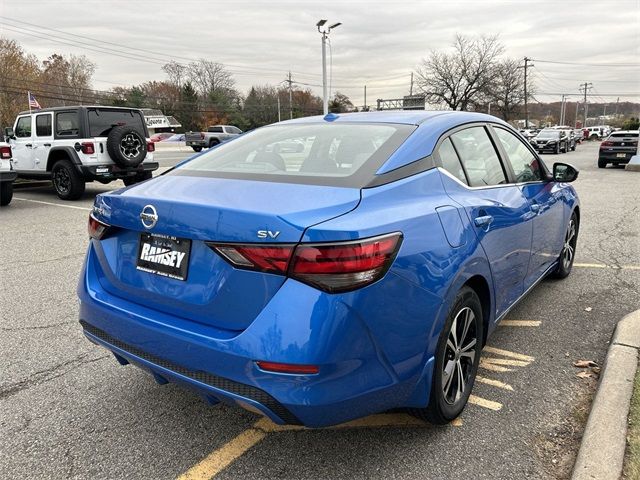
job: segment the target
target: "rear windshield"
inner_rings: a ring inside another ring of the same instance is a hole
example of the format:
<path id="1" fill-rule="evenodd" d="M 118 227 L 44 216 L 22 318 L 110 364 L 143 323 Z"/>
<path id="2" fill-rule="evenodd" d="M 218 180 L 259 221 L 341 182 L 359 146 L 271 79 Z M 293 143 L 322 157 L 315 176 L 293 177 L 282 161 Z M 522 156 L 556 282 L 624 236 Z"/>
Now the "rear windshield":
<path id="1" fill-rule="evenodd" d="M 636 138 L 639 136 L 638 132 L 630 132 L 626 133 L 614 133 L 610 135 L 610 137 L 619 138 Z"/>
<path id="2" fill-rule="evenodd" d="M 180 174 L 286 182 L 341 186 L 362 186 L 370 181 L 377 170 L 415 129 L 414 125 L 390 124 L 347 124 L 316 123 L 304 124 L 276 125 L 262 128 L 236 138 L 178 167 L 174 172 Z"/>
<path id="3" fill-rule="evenodd" d="M 113 127 L 123 125 L 127 125 L 135 127 L 144 136 L 146 136 L 142 114 L 136 110 L 95 109 L 88 109 L 88 115 L 90 134 L 91 137 L 102 137 L 107 136 Z"/>

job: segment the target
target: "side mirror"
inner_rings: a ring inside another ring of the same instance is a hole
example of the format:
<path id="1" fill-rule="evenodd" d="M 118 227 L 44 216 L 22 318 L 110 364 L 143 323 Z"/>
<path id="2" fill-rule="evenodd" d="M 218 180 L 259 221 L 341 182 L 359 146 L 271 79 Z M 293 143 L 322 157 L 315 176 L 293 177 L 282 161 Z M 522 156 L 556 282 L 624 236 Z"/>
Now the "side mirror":
<path id="1" fill-rule="evenodd" d="M 567 183 L 572 182 L 578 178 L 579 171 L 569 164 L 563 163 L 558 162 L 553 164 L 553 177 L 554 181 L 559 182 Z"/>
<path id="2" fill-rule="evenodd" d="M 10 127 L 6 127 L 4 130 L 4 134 L 5 138 L 10 139 L 14 139 L 15 137 L 13 129 Z"/>

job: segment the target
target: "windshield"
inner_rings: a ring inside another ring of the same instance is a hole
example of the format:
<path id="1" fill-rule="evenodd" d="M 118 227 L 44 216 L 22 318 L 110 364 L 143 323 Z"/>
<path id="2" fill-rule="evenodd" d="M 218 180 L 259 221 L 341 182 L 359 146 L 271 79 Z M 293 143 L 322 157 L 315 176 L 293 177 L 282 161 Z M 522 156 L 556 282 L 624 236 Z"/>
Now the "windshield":
<path id="1" fill-rule="evenodd" d="M 366 176 L 370 180 L 375 172 L 413 131 L 416 126 L 396 124 L 315 123 L 311 124 L 296 124 L 268 126 L 243 135 L 208 152 L 178 167 L 178 171 L 206 174 L 224 177 L 334 185 L 367 183 Z M 337 179 L 350 179 L 350 181 L 341 181 Z"/>
<path id="2" fill-rule="evenodd" d="M 558 138 L 560 134 L 560 132 L 556 130 L 542 130 L 538 135 L 539 138 Z"/>
<path id="3" fill-rule="evenodd" d="M 108 136 L 109 132 L 114 126 L 127 125 L 134 127 L 144 136 L 146 136 L 143 119 L 141 113 L 136 110 L 97 109 L 90 109 L 88 112 L 88 117 L 91 137 L 101 137 Z"/>

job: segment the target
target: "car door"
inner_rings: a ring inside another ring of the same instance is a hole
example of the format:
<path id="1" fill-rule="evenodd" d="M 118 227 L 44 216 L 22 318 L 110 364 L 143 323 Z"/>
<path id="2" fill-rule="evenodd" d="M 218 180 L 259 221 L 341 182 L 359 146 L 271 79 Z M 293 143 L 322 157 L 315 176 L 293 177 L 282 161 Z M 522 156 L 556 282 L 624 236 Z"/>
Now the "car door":
<path id="1" fill-rule="evenodd" d="M 14 130 L 14 138 L 10 142 L 12 148 L 12 152 L 14 169 L 20 171 L 29 171 L 34 169 L 33 155 L 32 124 L 32 117 L 28 114 L 17 118 Z"/>
<path id="2" fill-rule="evenodd" d="M 518 187 L 509 183 L 507 172 L 501 161 L 487 127 L 483 125 L 474 125 L 453 132 L 449 137 L 454 149 L 446 155 L 458 157 L 447 160 L 450 165 L 460 162 L 462 168 L 443 177 L 446 192 L 454 201 L 463 206 L 488 259 L 492 272 L 495 296 L 496 319 L 505 313 L 518 299 L 524 291 L 524 283 L 530 259 L 530 250 L 532 238 L 532 224 L 528 220 L 532 214 L 529 204 Z M 441 158 L 445 154 L 442 143 L 437 156 Z"/>
<path id="3" fill-rule="evenodd" d="M 535 283 L 549 268 L 558 257 L 562 246 L 564 231 L 564 215 L 561 189 L 556 182 L 552 181 L 544 165 L 534 152 L 523 142 L 508 130 L 495 125 L 492 129 L 498 140 L 498 144 L 505 162 L 510 169 L 515 183 L 529 203 L 532 212 L 533 230 L 531 250 L 531 258 L 524 285 L 525 290 Z"/>
<path id="4" fill-rule="evenodd" d="M 46 169 L 49 152 L 52 145 L 53 137 L 53 131 L 52 127 L 53 119 L 53 112 L 47 112 L 49 113 L 38 114 L 34 115 L 35 119 L 35 133 L 32 144 L 34 169 L 45 171 Z"/>

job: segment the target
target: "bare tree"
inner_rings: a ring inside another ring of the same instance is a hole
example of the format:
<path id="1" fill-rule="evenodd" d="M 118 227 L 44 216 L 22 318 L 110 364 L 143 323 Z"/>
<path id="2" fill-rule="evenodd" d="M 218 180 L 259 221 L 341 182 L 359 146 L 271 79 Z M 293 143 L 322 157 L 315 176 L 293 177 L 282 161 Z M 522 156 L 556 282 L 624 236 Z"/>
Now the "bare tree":
<path id="1" fill-rule="evenodd" d="M 478 96 L 481 92 L 485 91 L 492 80 L 491 75 L 498 56 L 505 50 L 497 36 L 484 36 L 472 39 L 458 34 L 453 45 L 454 51 L 450 53 L 432 51 L 427 59 L 423 60 L 422 65 L 418 71 L 418 85 L 424 93 L 429 103 L 443 104 L 454 110 L 466 110 Z"/>
<path id="2" fill-rule="evenodd" d="M 94 96 L 90 91 L 92 78 L 96 68 L 96 64 L 91 61 L 84 55 L 79 56 L 71 54 L 67 58 L 68 69 L 67 74 L 67 82 L 72 95 L 82 104 Z"/>
<path id="3" fill-rule="evenodd" d="M 178 87 L 178 88 L 182 88 L 183 83 L 186 76 L 187 70 L 188 67 L 173 60 L 162 67 L 162 69 L 167 75 L 169 79 L 169 82 Z"/>
<path id="4" fill-rule="evenodd" d="M 487 97 L 488 101 L 495 105 L 504 120 L 508 121 L 512 119 L 513 115 L 524 101 L 524 77 L 522 68 L 518 60 L 512 59 L 504 59 L 497 63 L 493 71 L 493 80 L 487 89 Z"/>
<path id="5" fill-rule="evenodd" d="M 187 68 L 187 72 L 189 79 L 201 96 L 206 98 L 233 91 L 235 92 L 235 82 L 231 73 L 222 64 L 203 59 L 198 60 L 200 61 L 190 63 Z"/>

